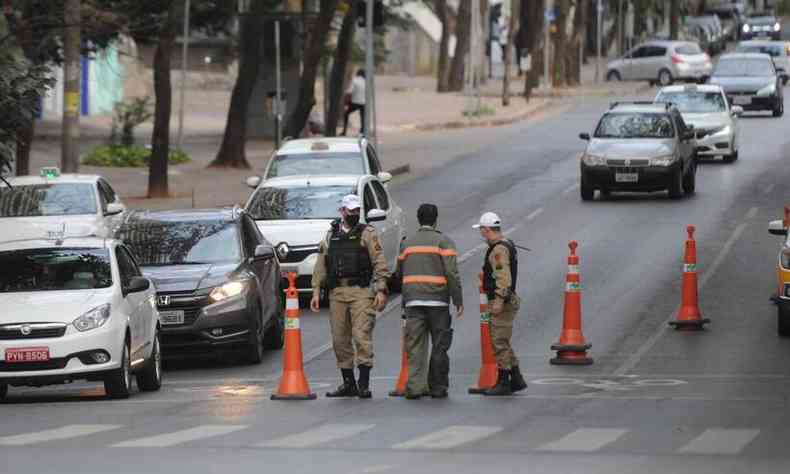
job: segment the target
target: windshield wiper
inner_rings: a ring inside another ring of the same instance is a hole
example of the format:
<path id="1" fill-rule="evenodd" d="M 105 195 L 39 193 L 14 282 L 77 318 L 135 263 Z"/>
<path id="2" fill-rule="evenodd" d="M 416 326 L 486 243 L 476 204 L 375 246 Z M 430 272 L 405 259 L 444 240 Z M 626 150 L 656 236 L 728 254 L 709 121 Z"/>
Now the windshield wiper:
<path id="1" fill-rule="evenodd" d="M 13 187 L 4 177 L 0 176 L 0 180 L 1 180 L 7 185 L 9 189 L 14 189 Z"/>

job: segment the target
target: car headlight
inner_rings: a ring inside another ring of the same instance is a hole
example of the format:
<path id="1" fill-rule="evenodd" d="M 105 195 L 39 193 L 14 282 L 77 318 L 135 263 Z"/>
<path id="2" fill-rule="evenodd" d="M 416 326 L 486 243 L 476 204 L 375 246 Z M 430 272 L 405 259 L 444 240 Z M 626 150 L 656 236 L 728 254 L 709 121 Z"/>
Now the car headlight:
<path id="1" fill-rule="evenodd" d="M 782 267 L 782 268 L 790 270 L 790 249 L 784 249 L 780 254 L 780 263 Z"/>
<path id="2" fill-rule="evenodd" d="M 675 158 L 674 155 L 667 155 L 658 157 L 651 158 L 650 163 L 651 166 L 656 166 L 665 167 L 669 166 L 675 162 Z"/>
<path id="3" fill-rule="evenodd" d="M 606 158 L 602 156 L 593 155 L 589 154 L 585 154 L 582 159 L 585 165 L 592 166 L 602 166 L 606 165 Z"/>
<path id="4" fill-rule="evenodd" d="M 767 96 L 774 95 L 776 92 L 776 83 L 772 83 L 759 90 L 756 94 L 758 96 Z"/>
<path id="5" fill-rule="evenodd" d="M 78 331 L 83 332 L 98 328 L 104 325 L 109 318 L 111 313 L 110 310 L 110 304 L 105 304 L 94 308 L 83 314 L 72 322 L 73 325 Z"/>
<path id="6" fill-rule="evenodd" d="M 288 245 L 284 241 L 276 246 L 276 251 L 279 259 L 281 260 L 285 259 L 288 255 L 290 250 Z"/>
<path id="7" fill-rule="evenodd" d="M 731 126 L 730 125 L 726 125 L 721 127 L 720 127 L 711 131 L 709 135 L 727 135 L 731 134 L 732 130 Z"/>
<path id="8" fill-rule="evenodd" d="M 209 298 L 215 303 L 240 294 L 246 289 L 246 281 L 231 281 L 214 288 L 209 295 Z"/>
<path id="9" fill-rule="evenodd" d="M 781 25 L 778 21 L 774 26 L 773 28 L 775 32 L 777 32 L 781 30 Z"/>
<path id="10" fill-rule="evenodd" d="M 748 24 L 744 24 L 742 29 L 744 33 L 749 33 L 750 29 L 750 26 Z"/>

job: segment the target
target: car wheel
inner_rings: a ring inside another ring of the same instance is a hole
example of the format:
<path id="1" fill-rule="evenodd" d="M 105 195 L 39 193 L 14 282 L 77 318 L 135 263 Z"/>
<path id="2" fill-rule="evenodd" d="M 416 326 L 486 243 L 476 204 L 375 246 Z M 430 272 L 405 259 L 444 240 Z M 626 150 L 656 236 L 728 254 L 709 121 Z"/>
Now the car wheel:
<path id="1" fill-rule="evenodd" d="M 276 322 L 267 330 L 263 340 L 263 344 L 266 349 L 273 350 L 278 350 L 283 348 L 284 344 L 284 309 L 282 305 L 278 305 L 279 311 L 276 317 Z"/>
<path id="2" fill-rule="evenodd" d="M 248 345 L 246 357 L 247 361 L 252 364 L 260 364 L 263 360 L 264 345 L 263 338 L 263 326 L 261 320 L 261 310 L 262 306 L 258 304 L 255 321 L 253 329 L 253 341 Z"/>
<path id="3" fill-rule="evenodd" d="M 737 161 L 739 157 L 739 152 L 740 151 L 736 150 L 734 152 L 729 155 L 726 156 L 725 159 L 726 162 L 731 163 Z"/>
<path id="4" fill-rule="evenodd" d="M 595 189 L 591 185 L 587 183 L 583 176 L 580 183 L 580 196 L 583 201 L 590 201 L 594 199 L 594 195 Z"/>
<path id="5" fill-rule="evenodd" d="M 608 189 L 601 189 L 600 192 L 600 197 L 604 199 L 607 199 L 611 197 L 611 191 Z"/>
<path id="6" fill-rule="evenodd" d="M 691 195 L 695 193 L 696 179 L 696 164 L 692 164 L 688 172 L 683 179 L 683 190 L 687 195 Z"/>
<path id="7" fill-rule="evenodd" d="M 162 358 L 159 331 L 157 330 L 153 343 L 153 348 L 150 357 L 145 366 L 136 376 L 137 385 L 141 391 L 157 391 L 161 388 L 162 382 Z"/>
<path id="8" fill-rule="evenodd" d="M 124 399 L 129 397 L 131 392 L 132 378 L 132 374 L 130 358 L 130 345 L 128 339 L 124 345 L 122 353 L 121 367 L 109 373 L 104 380 L 105 391 L 108 396 L 113 399 Z"/>
<path id="9" fill-rule="evenodd" d="M 606 77 L 608 81 L 612 82 L 616 81 L 620 81 L 623 79 L 622 78 L 619 72 L 615 70 L 612 70 L 608 72 Z"/>
<path id="10" fill-rule="evenodd" d="M 678 199 L 682 198 L 683 194 L 683 177 L 682 168 L 676 171 L 672 177 L 669 186 L 668 191 L 670 199 Z"/>
<path id="11" fill-rule="evenodd" d="M 778 108 L 773 109 L 773 117 L 779 117 L 783 116 L 784 110 L 783 100 L 780 99 Z"/>
<path id="12" fill-rule="evenodd" d="M 0 400 L 2 400 L 6 398 L 8 391 L 8 386 L 5 384 L 0 384 Z"/>
<path id="13" fill-rule="evenodd" d="M 667 86 L 672 84 L 673 80 L 672 75 L 670 71 L 666 69 L 663 69 L 659 71 L 658 76 L 658 83 L 662 86 Z"/>
<path id="14" fill-rule="evenodd" d="M 780 307 L 778 310 L 778 335 L 782 337 L 790 337 L 790 311 L 784 310 Z"/>

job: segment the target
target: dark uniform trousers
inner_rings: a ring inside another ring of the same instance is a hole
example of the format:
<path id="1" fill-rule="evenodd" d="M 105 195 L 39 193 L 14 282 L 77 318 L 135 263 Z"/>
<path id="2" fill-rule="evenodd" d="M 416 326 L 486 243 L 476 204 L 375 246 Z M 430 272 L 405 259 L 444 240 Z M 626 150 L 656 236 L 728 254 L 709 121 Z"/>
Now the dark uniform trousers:
<path id="1" fill-rule="evenodd" d="M 447 390 L 449 385 L 449 357 L 447 353 L 452 343 L 451 314 L 448 306 L 411 306 L 405 308 L 406 321 L 405 334 L 405 341 L 406 349 L 409 359 L 409 374 L 406 389 L 407 393 L 416 395 Z M 429 334 L 432 346 L 430 353 L 430 362 L 427 364 L 428 354 L 428 342 Z M 426 364 L 428 367 L 426 374 Z"/>

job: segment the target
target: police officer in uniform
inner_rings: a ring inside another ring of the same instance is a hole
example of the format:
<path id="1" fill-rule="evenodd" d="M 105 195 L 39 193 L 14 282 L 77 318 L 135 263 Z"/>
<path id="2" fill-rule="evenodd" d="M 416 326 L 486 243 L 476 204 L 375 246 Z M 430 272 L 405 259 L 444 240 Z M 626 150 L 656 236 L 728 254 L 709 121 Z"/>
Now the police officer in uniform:
<path id="1" fill-rule="evenodd" d="M 370 374 L 374 359 L 373 342 L 373 331 L 376 319 L 376 311 L 383 309 L 387 301 L 389 272 L 377 231 L 371 226 L 360 223 L 360 198 L 355 195 L 347 195 L 342 199 L 341 218 L 332 222 L 330 231 L 320 245 L 319 254 L 312 277 L 313 295 L 311 301 L 311 311 L 319 312 L 321 288 L 327 288 L 329 296 L 331 332 L 337 363 L 342 375 L 342 384 L 334 391 L 326 393 L 327 397 L 349 397 L 372 398 L 369 386 Z M 354 375 L 355 353 L 359 375 L 358 382 Z"/>
<path id="2" fill-rule="evenodd" d="M 519 362 L 511 345 L 513 325 L 520 306 L 520 299 L 515 292 L 516 288 L 518 269 L 517 250 L 515 245 L 503 236 L 501 229 L 501 219 L 494 212 L 487 212 L 481 216 L 479 223 L 475 226 L 489 245 L 484 261 L 483 272 L 483 287 L 489 302 L 490 323 L 492 344 L 498 368 L 497 384 L 491 389 L 484 392 L 485 395 L 496 396 L 510 395 L 527 387 L 519 367 Z"/>

